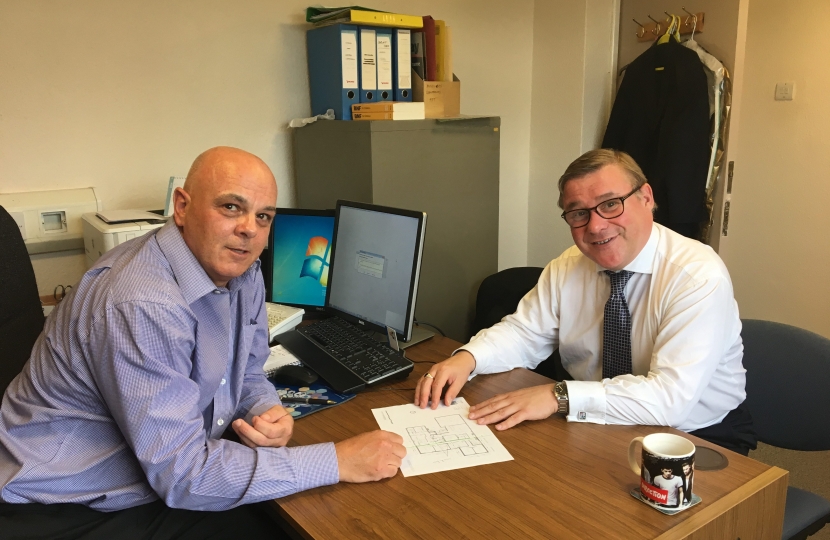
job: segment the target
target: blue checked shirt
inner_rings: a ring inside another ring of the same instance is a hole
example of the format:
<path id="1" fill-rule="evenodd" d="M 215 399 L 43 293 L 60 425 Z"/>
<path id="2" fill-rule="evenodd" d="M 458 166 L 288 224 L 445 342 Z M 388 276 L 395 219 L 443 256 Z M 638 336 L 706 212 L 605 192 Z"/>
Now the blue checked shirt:
<path id="1" fill-rule="evenodd" d="M 0 499 L 10 503 L 80 503 L 102 511 L 123 509 L 163 499 L 168 506 L 200 510 L 223 510 L 337 482 L 339 472 L 333 443 L 289 448 L 251 448 L 219 438 L 234 419 L 258 415 L 280 402 L 274 387 L 266 379 L 262 367 L 269 353 L 267 320 L 259 262 L 221 289 L 214 285 L 187 246 L 173 222 L 160 229 L 121 245 L 104 255 L 50 316 L 27 364 L 5 393 L 0 412 Z"/>

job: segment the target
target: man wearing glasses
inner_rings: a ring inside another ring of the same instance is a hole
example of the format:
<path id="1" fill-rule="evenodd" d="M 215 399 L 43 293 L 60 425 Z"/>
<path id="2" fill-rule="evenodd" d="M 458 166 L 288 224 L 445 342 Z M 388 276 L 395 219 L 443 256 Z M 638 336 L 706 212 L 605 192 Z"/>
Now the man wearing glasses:
<path id="1" fill-rule="evenodd" d="M 651 188 L 638 165 L 624 152 L 603 149 L 588 152 L 572 163 L 559 180 L 561 215 L 570 227 L 575 245 L 546 266 L 536 287 L 523 298 L 516 311 L 491 328 L 483 330 L 450 358 L 434 366 L 416 385 L 415 404 L 436 408 L 446 385 L 445 401 L 448 405 L 471 375 L 503 372 L 517 367 L 534 368 L 558 347 L 564 367 L 576 380 L 527 388 L 494 397 L 470 408 L 470 418 L 503 431 L 525 420 L 541 420 L 557 412 L 576 422 L 673 426 L 745 455 L 756 443 L 751 417 L 745 406 L 745 371 L 742 365 L 741 325 L 728 271 L 716 253 L 706 245 L 684 237 L 652 221 L 655 204 Z"/>

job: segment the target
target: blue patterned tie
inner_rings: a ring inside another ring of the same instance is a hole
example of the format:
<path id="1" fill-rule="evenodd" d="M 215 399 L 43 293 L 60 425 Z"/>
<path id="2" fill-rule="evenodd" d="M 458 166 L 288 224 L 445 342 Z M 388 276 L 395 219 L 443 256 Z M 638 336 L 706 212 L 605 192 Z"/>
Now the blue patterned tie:
<path id="1" fill-rule="evenodd" d="M 603 341 L 603 379 L 616 377 L 618 375 L 632 373 L 631 342 L 631 318 L 624 292 L 625 287 L 633 272 L 624 270 L 616 272 L 606 270 L 605 273 L 609 275 L 611 283 L 611 294 L 606 304 L 604 312 Z"/>

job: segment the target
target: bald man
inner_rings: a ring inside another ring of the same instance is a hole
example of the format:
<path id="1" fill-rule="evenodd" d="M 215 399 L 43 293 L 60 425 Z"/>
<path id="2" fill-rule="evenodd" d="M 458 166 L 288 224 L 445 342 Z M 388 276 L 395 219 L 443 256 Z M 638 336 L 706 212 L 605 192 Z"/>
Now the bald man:
<path id="1" fill-rule="evenodd" d="M 294 424 L 262 370 L 269 352 L 263 281 L 257 260 L 266 243 L 276 209 L 277 187 L 271 171 L 259 158 L 241 150 L 219 146 L 197 157 L 183 187 L 174 192 L 174 218 L 162 228 L 116 247 L 99 259 L 49 318 L 26 366 L 4 393 L 0 419 L 0 531 L 15 538 L 274 538 L 278 530 L 256 503 L 339 481 L 365 482 L 395 475 L 405 453 L 400 436 L 377 430 L 339 443 L 287 448 Z M 231 425 L 242 444 L 220 438 Z"/>

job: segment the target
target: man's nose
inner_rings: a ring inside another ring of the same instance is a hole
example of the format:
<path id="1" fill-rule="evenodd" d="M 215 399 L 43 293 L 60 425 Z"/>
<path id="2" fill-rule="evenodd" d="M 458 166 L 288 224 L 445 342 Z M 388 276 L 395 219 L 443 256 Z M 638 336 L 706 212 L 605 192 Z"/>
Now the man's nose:
<path id="1" fill-rule="evenodd" d="M 252 237 L 256 235 L 257 230 L 256 217 L 253 213 L 247 213 L 240 217 L 237 227 L 237 232 L 241 235 L 248 237 Z"/>
<path id="2" fill-rule="evenodd" d="M 589 213 L 589 221 L 586 227 L 588 231 L 593 233 L 598 232 L 604 229 L 607 225 L 607 220 L 600 215 L 595 208 Z"/>

